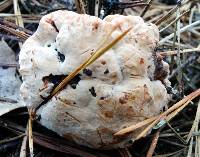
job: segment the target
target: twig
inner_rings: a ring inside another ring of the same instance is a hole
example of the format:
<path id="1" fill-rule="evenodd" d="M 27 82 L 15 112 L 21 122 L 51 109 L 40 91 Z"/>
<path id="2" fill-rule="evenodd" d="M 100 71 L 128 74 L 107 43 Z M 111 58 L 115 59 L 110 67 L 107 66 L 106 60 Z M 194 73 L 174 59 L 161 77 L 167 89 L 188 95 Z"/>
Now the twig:
<path id="1" fill-rule="evenodd" d="M 114 136 L 122 136 L 123 135 L 131 132 L 148 124 L 152 122 L 156 119 L 158 118 L 158 116 L 154 116 L 156 117 L 153 117 L 138 123 L 134 125 L 132 125 L 128 127 L 121 130 L 114 134 Z"/>
<path id="2" fill-rule="evenodd" d="M 177 76 L 175 75 L 179 72 L 180 68 L 183 68 L 187 65 L 193 62 L 197 59 L 198 56 L 193 55 L 187 59 L 179 68 L 177 68 L 174 70 L 173 71 L 171 75 L 169 75 L 169 79 L 173 78 L 175 76 Z"/>
<path id="3" fill-rule="evenodd" d="M 30 35 L 27 34 L 21 31 L 18 31 L 12 28 L 10 28 L 1 24 L 0 25 L 0 29 L 2 29 L 14 35 L 19 37 L 20 38 L 25 41 Z"/>
<path id="4" fill-rule="evenodd" d="M 174 14 L 179 7 L 178 5 L 174 8 L 173 8 L 167 13 L 157 21 L 154 23 L 158 26 L 164 21 L 170 17 L 170 16 Z"/>
<path id="5" fill-rule="evenodd" d="M 193 141 L 193 137 L 192 135 L 191 140 L 189 145 L 188 154 L 187 152 L 187 157 L 191 157 L 192 155 Z"/>
<path id="6" fill-rule="evenodd" d="M 28 142 L 29 140 L 29 145 L 30 157 L 33 157 L 34 156 L 33 149 L 33 137 L 32 128 L 32 124 L 34 117 L 33 119 L 34 109 L 31 108 L 27 111 L 29 112 L 28 127 L 28 140 L 29 138 Z"/>
<path id="7" fill-rule="evenodd" d="M 179 16 L 169 24 L 165 27 L 163 28 L 159 31 L 160 33 L 167 29 L 168 28 L 176 22 L 182 17 L 188 13 L 189 11 L 190 10 L 186 11 Z"/>
<path id="8" fill-rule="evenodd" d="M 119 152 L 121 157 L 132 157 L 131 153 L 129 152 L 128 148 L 121 148 L 117 149 Z"/>
<path id="9" fill-rule="evenodd" d="M 177 154 L 182 152 L 186 150 L 186 148 L 183 148 L 179 150 L 171 153 L 159 155 L 153 156 L 156 157 L 170 157 Z"/>
<path id="10" fill-rule="evenodd" d="M 95 12 L 94 14 L 97 18 L 99 16 L 100 2 L 100 0 L 95 0 Z"/>
<path id="11" fill-rule="evenodd" d="M 185 103 L 188 102 L 186 101 L 192 98 L 193 99 L 192 95 L 193 96 L 197 94 L 200 94 L 200 89 L 192 93 L 178 102 L 163 113 L 155 117 L 153 117 L 143 121 L 136 124 L 123 129 L 114 134 L 115 136 L 119 136 L 123 135 L 127 133 L 129 133 L 150 123 L 151 123 L 144 131 L 144 132 L 139 135 L 141 136 L 138 136 L 138 139 L 145 135 L 144 133 L 148 132 L 148 130 L 150 130 L 155 124 L 159 122 L 160 119 L 173 111 L 181 106 Z"/>
<path id="12" fill-rule="evenodd" d="M 0 141 L 0 145 L 6 143 L 19 139 L 25 136 L 25 133 L 22 134 L 15 137 L 3 140 Z"/>
<path id="13" fill-rule="evenodd" d="M 187 148 L 187 146 L 186 146 L 182 144 L 181 144 L 171 141 L 164 139 L 160 139 L 160 141 L 167 143 L 172 145 L 177 146 L 184 148 Z"/>
<path id="14" fill-rule="evenodd" d="M 1 25 L 5 25 L 6 26 L 14 29 L 19 31 L 23 31 L 25 33 L 29 35 L 32 35 L 33 33 L 33 32 L 25 28 L 19 26 L 12 22 L 6 20 L 2 18 L 0 18 L 0 23 Z M 16 17 L 18 15 L 15 14 L 14 16 Z M 10 14 L 9 16 L 11 16 Z M 18 16 L 20 16 L 19 14 Z"/>
<path id="15" fill-rule="evenodd" d="M 196 52 L 200 52 L 200 48 L 194 48 L 192 49 L 185 49 L 179 52 L 181 53 L 181 54 L 188 53 Z M 176 51 L 168 51 L 164 52 L 159 52 L 157 53 L 163 56 L 167 56 L 176 55 L 178 52 Z"/>
<path id="16" fill-rule="evenodd" d="M 181 66 L 181 62 L 180 47 L 180 41 L 181 37 L 180 28 L 181 27 L 180 24 L 181 26 L 180 17 L 177 22 L 177 38 L 178 44 L 177 59 L 177 66 L 178 68 Z M 183 73 L 181 67 L 180 70 L 177 76 L 178 85 L 179 89 L 179 91 L 181 94 L 182 96 L 183 94 L 183 86 L 182 79 L 183 75 L 182 77 Z M 177 19 L 180 15 L 180 6 L 177 11 Z"/>
<path id="17" fill-rule="evenodd" d="M 1 2 L 0 3 L 0 12 L 1 12 L 12 4 L 12 1 L 10 0 L 5 0 Z"/>
<path id="18" fill-rule="evenodd" d="M 159 136 L 160 136 L 160 128 L 155 134 L 152 140 L 152 142 L 148 151 L 146 157 L 152 157 L 153 154 L 157 144 Z"/>
<path id="19" fill-rule="evenodd" d="M 142 12 L 140 16 L 143 17 L 150 7 L 153 1 L 154 0 L 149 0 L 148 4 L 147 5 Z"/>
<path id="20" fill-rule="evenodd" d="M 200 89 L 196 90 L 195 92 L 193 92 L 181 100 L 171 107 L 166 111 L 159 115 L 159 117 L 152 123 L 141 132 L 136 138 L 136 140 L 141 138 L 145 136 L 149 130 L 159 122 L 161 118 L 163 118 L 170 113 L 175 110 L 179 108 L 189 101 L 189 102 L 200 95 Z M 167 120 L 171 119 L 174 115 L 174 114 L 169 117 L 168 118 Z"/>
<path id="21" fill-rule="evenodd" d="M 189 141 L 192 136 L 193 132 L 194 132 L 196 127 L 198 126 L 200 119 L 200 101 L 199 101 L 196 113 L 195 119 L 193 123 L 192 127 L 187 137 L 186 141 L 189 142 Z"/>
<path id="22" fill-rule="evenodd" d="M 193 27 L 198 26 L 196 25 L 200 25 L 200 20 L 198 21 L 197 21 L 180 29 L 180 33 L 182 33 L 192 28 Z M 168 36 L 159 41 L 159 43 L 157 44 L 161 45 L 165 43 L 167 41 L 174 37 L 174 33 L 173 33 Z"/>
<path id="23" fill-rule="evenodd" d="M 169 127 L 175 134 L 178 138 L 183 144 L 187 144 L 187 142 L 180 136 L 178 132 L 176 132 L 176 130 L 172 127 L 168 121 L 166 121 L 166 122 Z"/>
<path id="24" fill-rule="evenodd" d="M 84 3 L 83 0 L 75 0 L 76 7 L 79 14 L 85 14 L 86 12 L 84 7 Z"/>
<path id="25" fill-rule="evenodd" d="M 27 142 L 27 138 L 28 134 L 27 136 L 28 132 L 28 122 L 27 125 L 25 135 L 22 141 L 22 143 L 20 151 L 20 157 L 26 157 L 26 150 Z"/>
<path id="26" fill-rule="evenodd" d="M 15 67 L 19 68 L 19 64 L 17 63 L 0 63 L 0 67 L 12 67 L 17 68 Z"/>
<path id="27" fill-rule="evenodd" d="M 16 101 L 16 100 L 4 97 L 0 97 L 0 102 L 5 102 L 14 103 L 18 103 L 18 101 Z"/>

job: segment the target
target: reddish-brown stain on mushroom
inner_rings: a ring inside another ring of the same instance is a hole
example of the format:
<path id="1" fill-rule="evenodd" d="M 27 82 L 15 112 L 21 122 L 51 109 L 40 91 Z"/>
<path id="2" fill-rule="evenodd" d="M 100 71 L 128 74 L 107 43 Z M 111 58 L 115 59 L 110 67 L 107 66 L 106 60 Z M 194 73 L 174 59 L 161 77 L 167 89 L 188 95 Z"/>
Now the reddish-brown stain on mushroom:
<path id="1" fill-rule="evenodd" d="M 121 97 L 120 99 L 119 97 L 119 101 L 122 105 L 123 104 L 127 103 L 127 101 L 125 97 Z"/>
<path id="2" fill-rule="evenodd" d="M 105 60 L 101 60 L 101 64 L 104 65 L 106 64 L 106 61 Z"/>
<path id="3" fill-rule="evenodd" d="M 99 26 L 99 22 L 97 21 L 93 23 L 92 26 L 92 31 L 97 30 Z"/>
<path id="4" fill-rule="evenodd" d="M 113 118 L 113 111 L 105 111 L 104 113 L 105 117 L 109 118 Z"/>
<path id="5" fill-rule="evenodd" d="M 140 64 L 144 64 L 144 58 L 141 58 L 140 60 Z"/>

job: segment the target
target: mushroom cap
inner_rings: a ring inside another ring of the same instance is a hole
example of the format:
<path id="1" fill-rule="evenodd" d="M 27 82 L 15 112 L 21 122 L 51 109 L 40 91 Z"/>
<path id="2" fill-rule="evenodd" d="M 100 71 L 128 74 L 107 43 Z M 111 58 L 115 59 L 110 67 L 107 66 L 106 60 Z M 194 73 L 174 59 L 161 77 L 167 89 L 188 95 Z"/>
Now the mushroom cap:
<path id="1" fill-rule="evenodd" d="M 56 11 L 45 16 L 41 19 L 37 31 L 24 44 L 20 53 L 19 59 L 20 65 L 20 72 L 23 79 L 23 83 L 21 87 L 21 96 L 25 104 L 29 107 L 37 107 L 43 100 L 61 80 L 91 56 L 97 49 L 110 42 L 130 27 L 132 27 L 131 31 L 118 43 L 109 50 L 92 64 L 85 69 L 61 91 L 39 109 L 37 113 L 41 117 L 39 122 L 46 127 L 56 132 L 60 135 L 79 144 L 95 148 L 108 149 L 120 147 L 126 147 L 129 143 L 130 139 L 134 139 L 138 135 L 139 131 L 137 130 L 123 137 L 115 137 L 113 134 L 123 128 L 139 122 L 145 119 L 159 114 L 168 102 L 170 98 L 163 84 L 158 80 L 154 80 L 155 66 L 155 60 L 154 49 L 159 39 L 159 32 L 155 25 L 145 23 L 141 17 L 135 16 L 111 15 L 107 16 L 104 20 L 88 15 L 82 15 L 68 11 Z"/>

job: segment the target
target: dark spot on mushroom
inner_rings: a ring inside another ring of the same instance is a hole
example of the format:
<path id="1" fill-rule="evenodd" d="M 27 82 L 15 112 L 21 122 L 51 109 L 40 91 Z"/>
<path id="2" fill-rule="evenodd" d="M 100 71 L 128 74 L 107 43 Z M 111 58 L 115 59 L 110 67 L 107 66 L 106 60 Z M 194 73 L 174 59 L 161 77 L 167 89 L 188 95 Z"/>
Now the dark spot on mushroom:
<path id="1" fill-rule="evenodd" d="M 79 74 L 73 78 L 69 83 L 72 88 L 75 89 L 76 89 L 76 87 L 78 83 L 81 79 L 80 76 L 82 75 Z"/>
<path id="2" fill-rule="evenodd" d="M 95 91 L 94 87 L 92 87 L 88 90 L 91 92 L 92 96 L 96 97 L 97 96 Z"/>
<path id="3" fill-rule="evenodd" d="M 54 21 L 51 21 L 51 25 L 53 26 L 56 31 L 56 32 L 60 32 L 59 31 Z"/>
<path id="4" fill-rule="evenodd" d="M 48 44 L 47 47 L 51 47 L 51 44 Z"/>
<path id="5" fill-rule="evenodd" d="M 124 97 L 120 98 L 119 99 L 119 103 L 123 104 L 127 103 L 126 98 Z"/>
<path id="6" fill-rule="evenodd" d="M 140 64 L 144 64 L 144 58 L 141 58 L 140 60 Z"/>
<path id="7" fill-rule="evenodd" d="M 83 73 L 87 75 L 88 76 L 92 76 L 92 71 L 89 69 L 83 69 Z"/>
<path id="8" fill-rule="evenodd" d="M 106 61 L 102 60 L 101 63 L 103 65 L 107 64 L 106 63 Z"/>
<path id="9" fill-rule="evenodd" d="M 107 97 L 100 97 L 100 100 L 103 100 Z"/>
<path id="10" fill-rule="evenodd" d="M 69 75 L 54 75 L 50 74 L 49 76 L 46 76 L 42 78 L 43 82 L 47 81 L 54 84 L 54 88 L 66 77 Z M 80 76 L 82 75 L 80 74 L 76 75 L 68 84 L 74 89 L 75 89 L 78 83 L 81 79 Z"/>
<path id="11" fill-rule="evenodd" d="M 93 31 L 98 29 L 99 25 L 99 23 L 97 22 L 95 23 L 93 23 L 92 31 L 93 29 Z"/>
<path id="12" fill-rule="evenodd" d="M 167 77 L 168 73 L 168 71 L 164 66 L 162 62 L 162 58 L 163 59 L 161 55 L 157 55 L 154 60 L 155 67 L 154 76 L 155 81 L 156 80 L 160 80 L 163 84 L 163 80 Z"/>
<path id="13" fill-rule="evenodd" d="M 59 52 L 58 53 L 58 59 L 62 62 L 64 62 L 65 58 L 65 55 Z"/>
<path id="14" fill-rule="evenodd" d="M 109 70 L 107 68 L 104 72 L 104 74 L 108 74 L 109 72 Z"/>

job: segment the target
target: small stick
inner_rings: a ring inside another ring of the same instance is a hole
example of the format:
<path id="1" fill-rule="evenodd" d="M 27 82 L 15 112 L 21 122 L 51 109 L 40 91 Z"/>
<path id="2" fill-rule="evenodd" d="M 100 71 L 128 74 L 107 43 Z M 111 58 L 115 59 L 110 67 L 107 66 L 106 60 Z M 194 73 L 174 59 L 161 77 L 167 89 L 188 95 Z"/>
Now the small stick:
<path id="1" fill-rule="evenodd" d="M 159 26 L 162 22 L 169 18 L 170 16 L 174 14 L 179 7 L 179 5 L 175 6 L 177 7 L 171 9 L 168 13 L 163 16 L 162 18 L 155 22 L 155 25 Z"/>
<path id="2" fill-rule="evenodd" d="M 83 0 L 75 0 L 76 8 L 77 8 L 77 12 L 80 14 L 85 14 L 86 12 L 84 6 Z"/>
<path id="3" fill-rule="evenodd" d="M 192 135 L 191 140 L 189 145 L 188 154 L 187 152 L 187 157 L 191 157 L 192 156 L 193 142 L 193 137 Z"/>
<path id="4" fill-rule="evenodd" d="M 186 145 L 187 143 L 179 134 L 170 124 L 167 120 L 166 122 L 169 127 L 175 134 L 182 143 Z"/>
<path id="5" fill-rule="evenodd" d="M 154 0 L 149 0 L 148 4 L 147 5 L 142 12 L 140 16 L 143 17 L 150 7 L 153 1 Z"/>
<path id="6" fill-rule="evenodd" d="M 188 30 L 193 27 L 198 26 L 196 25 L 200 25 L 200 19 L 199 21 L 193 22 L 193 23 L 186 26 L 180 29 L 180 33 L 182 33 Z M 159 41 L 158 45 L 162 45 L 167 41 L 174 37 L 174 33 L 173 33 L 168 36 Z"/>
<path id="7" fill-rule="evenodd" d="M 200 89 L 196 90 L 195 92 L 193 92 L 178 102 L 167 110 L 161 114 L 159 116 L 156 120 L 143 130 L 136 138 L 136 140 L 137 140 L 145 136 L 149 130 L 159 122 L 161 118 L 165 117 L 167 115 L 173 111 L 177 109 L 186 104 L 188 103 L 186 102 L 189 102 L 200 95 Z M 176 114 L 171 113 L 173 114 L 169 116 L 171 117 L 169 117 L 165 119 L 169 120 L 175 116 Z"/>
<path id="8" fill-rule="evenodd" d="M 0 97 L 0 102 L 4 102 L 13 103 L 17 103 L 19 102 L 13 99 L 4 97 Z"/>
<path id="9" fill-rule="evenodd" d="M 198 125 L 200 120 L 200 101 L 199 101 L 196 113 L 195 119 L 193 123 L 192 127 L 187 137 L 186 141 L 189 142 L 190 138 L 191 140 L 192 135 L 195 130 L 195 129 Z"/>
<path id="10" fill-rule="evenodd" d="M 181 61 L 180 48 L 180 44 L 181 36 L 180 29 L 181 25 L 180 27 L 181 23 L 180 18 L 179 18 L 177 22 L 177 38 L 178 44 L 177 59 L 177 63 L 178 69 L 181 65 Z M 182 84 L 183 78 L 183 73 L 181 67 L 180 70 L 177 76 L 178 85 L 179 91 L 181 94 L 182 96 L 183 94 L 183 82 Z M 180 16 L 180 6 L 177 11 L 177 17 L 181 17 Z"/>
<path id="11" fill-rule="evenodd" d="M 122 136 L 123 135 L 131 132 L 148 124 L 152 122 L 159 117 L 157 116 L 153 117 L 152 117 L 143 121 L 138 123 L 134 125 L 129 126 L 129 127 L 123 129 L 114 134 L 114 136 Z"/>
<path id="12" fill-rule="evenodd" d="M 24 133 L 20 135 L 18 135 L 18 136 L 7 139 L 3 140 L 0 141 L 0 145 L 6 143 L 19 139 L 25 136 L 25 133 Z"/>
<path id="13" fill-rule="evenodd" d="M 146 157 L 152 157 L 157 144 L 160 134 L 160 128 L 155 134 L 153 138 L 152 142 L 148 151 Z"/>
<path id="14" fill-rule="evenodd" d="M 163 56 L 168 56 L 175 55 L 179 52 L 175 51 L 168 51 L 164 52 L 159 52 L 157 53 Z M 181 54 L 188 53 L 196 52 L 200 52 L 200 48 L 195 48 L 191 49 L 187 49 L 180 51 Z"/>
<path id="15" fill-rule="evenodd" d="M 147 131 L 152 128 L 155 124 L 159 122 L 160 119 L 170 113 L 178 108 L 188 101 L 188 99 L 192 98 L 193 100 L 193 96 L 199 96 L 196 94 L 200 94 L 200 89 L 190 94 L 175 104 L 166 111 L 163 113 L 155 117 L 153 117 L 143 121 L 136 124 L 123 129 L 114 134 L 116 136 L 125 135 L 123 134 L 129 133 L 137 129 L 150 123 L 152 123 L 146 128 L 146 132 Z M 140 136 L 139 138 L 141 138 Z"/>
<path id="16" fill-rule="evenodd" d="M 182 17 L 188 13 L 189 11 L 190 10 L 186 11 L 179 16 L 169 24 L 165 27 L 163 28 L 159 31 L 160 33 L 164 31 L 164 30 L 168 28 L 176 22 Z"/>
<path id="17" fill-rule="evenodd" d="M 0 18 L 0 24 L 3 25 L 4 25 L 11 28 L 16 29 L 20 31 L 22 31 L 26 33 L 27 34 L 32 35 L 33 33 L 33 32 L 25 28 L 19 26 L 14 23 L 9 21 L 2 18 Z M 16 14 L 12 15 L 14 14 L 10 15 L 7 16 L 15 16 L 16 18 Z M 20 14 L 19 16 L 21 16 Z"/>
<path id="18" fill-rule="evenodd" d="M 99 16 L 99 12 L 100 4 L 100 0 L 96 0 L 95 3 L 95 12 L 94 14 L 97 18 Z"/>
<path id="19" fill-rule="evenodd" d="M 20 38 L 24 40 L 25 41 L 30 35 L 27 34 L 21 31 L 18 31 L 12 28 L 10 28 L 1 24 L 0 25 L 0 29 L 2 29 Z"/>
<path id="20" fill-rule="evenodd" d="M 28 126 L 28 122 L 27 125 L 25 135 L 22 141 L 21 149 L 20 150 L 20 157 L 26 157 L 26 152 L 27 140 L 27 136 Z"/>
<path id="21" fill-rule="evenodd" d="M 30 157 L 33 157 L 34 156 L 33 149 L 33 138 L 32 127 L 32 123 L 34 118 L 33 118 L 35 111 L 34 113 L 34 109 L 30 108 L 28 111 L 29 113 L 28 128 L 28 140 L 29 138 L 28 142 L 29 140 L 29 145 Z"/>

